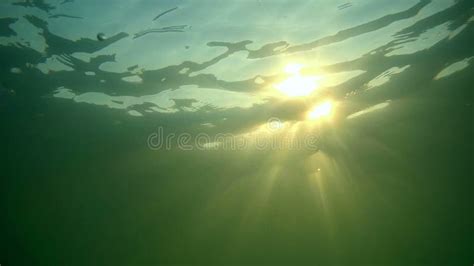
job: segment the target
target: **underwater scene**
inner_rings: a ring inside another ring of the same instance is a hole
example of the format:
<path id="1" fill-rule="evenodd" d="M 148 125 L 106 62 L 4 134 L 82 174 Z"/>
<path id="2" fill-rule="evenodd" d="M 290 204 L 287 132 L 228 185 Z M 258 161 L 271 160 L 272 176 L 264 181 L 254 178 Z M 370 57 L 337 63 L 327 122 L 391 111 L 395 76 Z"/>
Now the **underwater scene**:
<path id="1" fill-rule="evenodd" d="M 2 239 L 1 265 L 470 265 L 474 264 L 473 195 L 473 164 L 474 0 L 171 0 L 1 0 L 0 5 L 0 119 Z"/>

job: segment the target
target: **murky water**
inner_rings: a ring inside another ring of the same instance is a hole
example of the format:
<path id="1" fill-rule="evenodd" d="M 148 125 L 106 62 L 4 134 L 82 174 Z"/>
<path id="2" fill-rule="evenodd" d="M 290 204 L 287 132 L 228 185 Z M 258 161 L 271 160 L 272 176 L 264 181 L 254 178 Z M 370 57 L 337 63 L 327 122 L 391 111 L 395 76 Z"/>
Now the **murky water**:
<path id="1" fill-rule="evenodd" d="M 2 165 L 2 196 L 5 254 L 1 256 L 1 264 L 161 264 L 345 264 L 423 264 L 464 265 L 473 263 L 472 199 L 473 123 L 474 2 L 466 0 L 338 1 L 293 1 L 271 0 L 219 1 L 181 1 L 4 0 L 0 5 L 0 102 Z"/>

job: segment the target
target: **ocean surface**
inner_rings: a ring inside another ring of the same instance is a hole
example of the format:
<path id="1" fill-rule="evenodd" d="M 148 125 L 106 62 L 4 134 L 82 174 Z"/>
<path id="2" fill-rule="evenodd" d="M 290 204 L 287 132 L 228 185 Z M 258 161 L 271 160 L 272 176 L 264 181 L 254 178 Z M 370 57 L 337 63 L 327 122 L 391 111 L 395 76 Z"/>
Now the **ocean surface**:
<path id="1" fill-rule="evenodd" d="M 472 265 L 474 261 L 473 200 L 473 161 L 474 1 L 466 0 L 326 0 L 112 0 L 2 0 L 0 4 L 0 58 L 1 240 L 0 265 L 251 265 Z"/>

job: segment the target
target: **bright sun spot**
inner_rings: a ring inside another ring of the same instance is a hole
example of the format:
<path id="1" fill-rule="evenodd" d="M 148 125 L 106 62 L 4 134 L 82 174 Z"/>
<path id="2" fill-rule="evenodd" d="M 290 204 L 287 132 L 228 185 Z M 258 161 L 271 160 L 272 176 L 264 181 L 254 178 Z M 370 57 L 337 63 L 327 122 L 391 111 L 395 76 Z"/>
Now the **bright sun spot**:
<path id="1" fill-rule="evenodd" d="M 290 97 L 299 97 L 306 96 L 310 95 L 313 91 L 319 87 L 319 83 L 318 82 L 321 78 L 317 76 L 301 76 L 300 71 L 304 66 L 300 64 L 288 64 L 284 69 L 285 73 L 290 74 L 288 78 L 284 80 L 280 83 L 274 85 L 275 88 L 286 95 Z"/>
<path id="2" fill-rule="evenodd" d="M 300 71 L 303 67 L 303 65 L 301 64 L 297 64 L 293 63 L 285 66 L 284 71 L 289 74 L 294 74 L 296 75 L 300 73 Z"/>
<path id="3" fill-rule="evenodd" d="M 308 112 L 307 118 L 311 120 L 314 120 L 319 119 L 323 117 L 327 117 L 331 115 L 332 111 L 333 104 L 329 101 L 327 101 L 316 106 Z"/>

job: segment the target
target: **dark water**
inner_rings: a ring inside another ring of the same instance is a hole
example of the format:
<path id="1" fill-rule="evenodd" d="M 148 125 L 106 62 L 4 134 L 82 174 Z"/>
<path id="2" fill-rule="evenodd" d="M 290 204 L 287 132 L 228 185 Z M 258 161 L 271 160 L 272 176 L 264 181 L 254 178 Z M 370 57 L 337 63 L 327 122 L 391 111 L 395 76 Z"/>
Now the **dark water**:
<path id="1" fill-rule="evenodd" d="M 74 264 L 137 265 L 177 264 L 400 265 L 471 265 L 473 261 L 473 118 L 474 2 L 441 0 L 369 1 L 176 1 L 14 1 L 0 3 L 0 107 L 2 239 L 1 265 L 70 265 Z"/>

